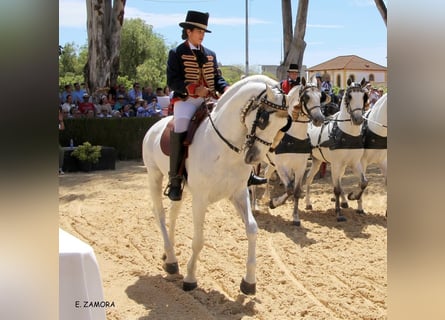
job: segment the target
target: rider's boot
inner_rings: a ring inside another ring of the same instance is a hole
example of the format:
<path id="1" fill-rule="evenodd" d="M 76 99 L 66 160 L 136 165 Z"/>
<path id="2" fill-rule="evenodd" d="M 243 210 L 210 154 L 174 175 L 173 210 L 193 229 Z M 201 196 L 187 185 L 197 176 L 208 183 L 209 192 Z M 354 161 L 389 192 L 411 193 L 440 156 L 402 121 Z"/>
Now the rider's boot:
<path id="1" fill-rule="evenodd" d="M 170 132 L 170 164 L 168 192 L 168 197 L 173 201 L 177 201 L 181 200 L 182 196 L 182 181 L 183 177 L 178 174 L 179 168 L 184 155 L 184 149 L 183 142 L 186 136 L 187 132 L 175 133 L 177 132 Z"/>

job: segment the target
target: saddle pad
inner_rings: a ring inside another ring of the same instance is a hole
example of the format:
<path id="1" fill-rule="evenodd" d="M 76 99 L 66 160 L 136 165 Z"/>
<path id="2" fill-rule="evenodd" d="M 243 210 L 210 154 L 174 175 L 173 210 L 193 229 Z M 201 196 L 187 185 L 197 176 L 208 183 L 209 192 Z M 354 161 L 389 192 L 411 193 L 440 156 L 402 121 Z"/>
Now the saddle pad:
<path id="1" fill-rule="evenodd" d="M 287 134 L 284 135 L 284 136 L 277 147 L 276 146 L 275 152 L 276 154 L 289 153 L 301 153 L 306 154 L 304 153 L 310 154 L 311 152 L 311 146 L 309 138 L 308 138 L 304 140 L 298 139 L 294 137 Z"/>
<path id="2" fill-rule="evenodd" d="M 173 117 L 168 123 L 162 134 L 161 139 L 161 150 L 165 155 L 169 156 L 170 154 L 170 132 L 174 130 L 174 122 Z"/>

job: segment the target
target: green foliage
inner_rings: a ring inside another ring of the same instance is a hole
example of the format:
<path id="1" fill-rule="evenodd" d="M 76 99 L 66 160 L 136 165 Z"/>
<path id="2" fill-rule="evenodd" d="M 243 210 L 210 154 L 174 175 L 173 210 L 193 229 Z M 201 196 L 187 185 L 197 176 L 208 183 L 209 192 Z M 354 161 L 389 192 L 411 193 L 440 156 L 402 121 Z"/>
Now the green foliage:
<path id="1" fill-rule="evenodd" d="M 242 70 L 239 68 L 235 66 L 220 66 L 221 71 L 224 78 L 230 85 L 234 84 L 236 81 L 240 80 L 241 76 L 244 74 Z"/>
<path id="2" fill-rule="evenodd" d="M 77 49 L 75 44 L 76 43 L 72 42 L 70 43 L 65 44 L 65 45 L 62 49 L 61 53 L 59 56 L 59 74 L 62 76 L 66 74 L 67 73 L 75 73 L 76 69 L 77 57 L 77 52 L 76 54 Z"/>
<path id="3" fill-rule="evenodd" d="M 120 74 L 144 84 L 148 83 L 154 86 L 161 86 L 166 83 L 165 72 L 168 51 L 163 38 L 159 35 L 153 32 L 151 25 L 147 25 L 142 19 L 126 19 L 121 32 L 120 70 Z"/>
<path id="4" fill-rule="evenodd" d="M 75 150 L 70 154 L 81 161 L 83 161 L 93 163 L 98 163 L 99 159 L 101 156 L 101 146 L 94 146 L 90 143 L 87 141 L 75 148 Z"/>

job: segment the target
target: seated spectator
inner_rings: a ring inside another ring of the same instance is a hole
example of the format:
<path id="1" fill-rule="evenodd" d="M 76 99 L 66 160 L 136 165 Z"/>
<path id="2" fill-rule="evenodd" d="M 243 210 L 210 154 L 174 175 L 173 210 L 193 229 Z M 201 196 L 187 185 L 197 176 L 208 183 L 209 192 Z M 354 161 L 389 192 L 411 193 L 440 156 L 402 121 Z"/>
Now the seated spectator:
<path id="1" fill-rule="evenodd" d="M 163 89 L 161 88 L 157 88 L 156 93 L 157 101 L 158 103 L 161 107 L 162 112 L 161 115 L 163 116 L 167 116 L 168 114 L 168 109 L 170 104 L 170 100 L 169 96 L 165 94 Z"/>
<path id="2" fill-rule="evenodd" d="M 89 99 L 90 101 L 88 93 L 84 93 L 83 96 L 83 100 L 80 104 L 79 102 L 78 108 L 82 115 L 86 115 L 89 110 L 91 110 L 95 111 L 95 107 L 93 103 L 89 101 Z"/>
<path id="3" fill-rule="evenodd" d="M 120 94 L 117 96 L 117 100 L 113 107 L 113 110 L 121 110 L 125 104 L 129 103 L 127 102 L 126 101 L 124 95 Z"/>
<path id="4" fill-rule="evenodd" d="M 98 105 L 97 103 L 96 108 L 97 114 L 100 114 L 105 107 L 107 110 L 109 115 L 111 115 L 112 109 L 112 107 L 108 101 L 108 99 L 106 95 L 102 95 L 100 99 Z"/>
<path id="5" fill-rule="evenodd" d="M 144 101 L 140 107 L 138 107 L 137 112 L 137 117 L 145 117 L 160 116 L 162 111 L 161 107 L 157 102 L 157 101 L 156 97 L 154 97 L 149 105 L 144 99 Z"/>
<path id="6" fill-rule="evenodd" d="M 137 98 L 134 105 L 133 104 L 131 108 L 136 116 L 137 112 L 138 108 L 142 106 L 144 104 L 145 100 L 141 97 Z"/>
<path id="7" fill-rule="evenodd" d="M 142 91 L 142 97 L 145 101 L 149 102 L 153 99 L 152 98 L 156 96 L 156 95 L 153 91 L 152 87 L 148 86 L 146 87 L 144 87 Z"/>
<path id="8" fill-rule="evenodd" d="M 94 107 L 94 110 L 89 109 L 89 111 L 88 109 L 85 115 L 85 118 L 96 118 L 96 110 Z"/>
<path id="9" fill-rule="evenodd" d="M 149 117 L 151 116 L 149 107 L 148 103 L 144 100 L 137 108 L 136 113 L 136 117 Z"/>
<path id="10" fill-rule="evenodd" d="M 376 87 L 371 87 L 369 94 L 368 103 L 369 101 L 369 107 L 372 108 L 373 106 L 380 97 L 379 93 L 378 92 Z"/>
<path id="11" fill-rule="evenodd" d="M 97 114 L 97 118 L 110 118 L 112 117 L 111 113 L 107 107 L 108 106 L 102 105 L 100 112 L 100 113 Z"/>
<path id="12" fill-rule="evenodd" d="M 119 98 L 119 96 L 123 96 L 123 105 L 129 103 L 129 99 L 127 91 L 124 85 L 120 84 L 121 85 L 118 85 L 116 92 L 116 96 L 118 100 Z"/>
<path id="13" fill-rule="evenodd" d="M 138 98 L 142 98 L 142 92 L 140 88 L 140 84 L 137 82 L 136 81 L 133 85 L 133 89 L 131 89 L 128 93 L 129 103 L 133 105 L 135 105 Z"/>
<path id="14" fill-rule="evenodd" d="M 83 96 L 86 92 L 81 88 L 80 84 L 76 82 L 75 84 L 74 82 L 74 90 L 72 93 L 73 99 L 73 103 L 77 106 L 81 103 L 83 102 Z"/>
<path id="15" fill-rule="evenodd" d="M 83 118 L 83 114 L 81 112 L 78 108 L 79 107 L 73 107 L 70 112 L 72 116 L 72 118 L 77 119 Z"/>
<path id="16" fill-rule="evenodd" d="M 121 112 L 122 117 L 124 118 L 129 117 L 134 117 L 135 115 L 134 111 L 132 109 L 132 105 L 128 103 L 123 108 Z"/>
<path id="17" fill-rule="evenodd" d="M 62 104 L 61 109 L 62 107 L 62 113 L 63 111 L 64 115 L 66 114 L 70 114 L 71 108 L 75 106 L 72 101 L 72 95 L 70 94 L 69 93 L 66 97 L 66 101 Z"/>
<path id="18" fill-rule="evenodd" d="M 112 117 L 115 118 L 121 118 L 122 116 L 120 110 L 113 110 L 112 113 Z"/>
<path id="19" fill-rule="evenodd" d="M 111 106 L 114 106 L 117 100 L 117 88 L 115 86 L 111 86 L 107 93 L 108 102 L 109 102 Z"/>
<path id="20" fill-rule="evenodd" d="M 72 88 L 71 84 L 68 84 L 64 86 L 65 90 L 62 92 L 61 97 L 61 103 L 65 103 L 67 99 L 68 94 L 69 95 L 72 95 Z"/>

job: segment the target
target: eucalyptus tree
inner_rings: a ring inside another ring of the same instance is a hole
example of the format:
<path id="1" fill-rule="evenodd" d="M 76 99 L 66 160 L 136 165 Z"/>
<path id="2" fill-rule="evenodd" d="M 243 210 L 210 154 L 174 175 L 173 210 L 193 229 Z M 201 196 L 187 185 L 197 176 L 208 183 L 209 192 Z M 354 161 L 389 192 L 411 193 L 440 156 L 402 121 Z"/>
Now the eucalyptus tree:
<path id="1" fill-rule="evenodd" d="M 108 87 L 116 85 L 119 70 L 120 58 L 121 29 L 124 21 L 124 11 L 126 0 L 109 0 L 86 0 L 87 12 L 88 53 L 88 61 L 84 68 L 85 78 L 89 87 L 93 92 L 100 88 Z"/>
<path id="2" fill-rule="evenodd" d="M 281 79 L 285 78 L 287 69 L 291 63 L 297 63 L 300 67 L 303 61 L 304 51 L 306 47 L 306 43 L 304 39 L 306 28 L 309 0 L 299 0 L 298 3 L 296 21 L 294 29 L 292 29 L 292 15 L 291 0 L 282 0 L 282 10 L 283 32 L 283 40 L 284 58 L 277 70 L 277 77 Z"/>

